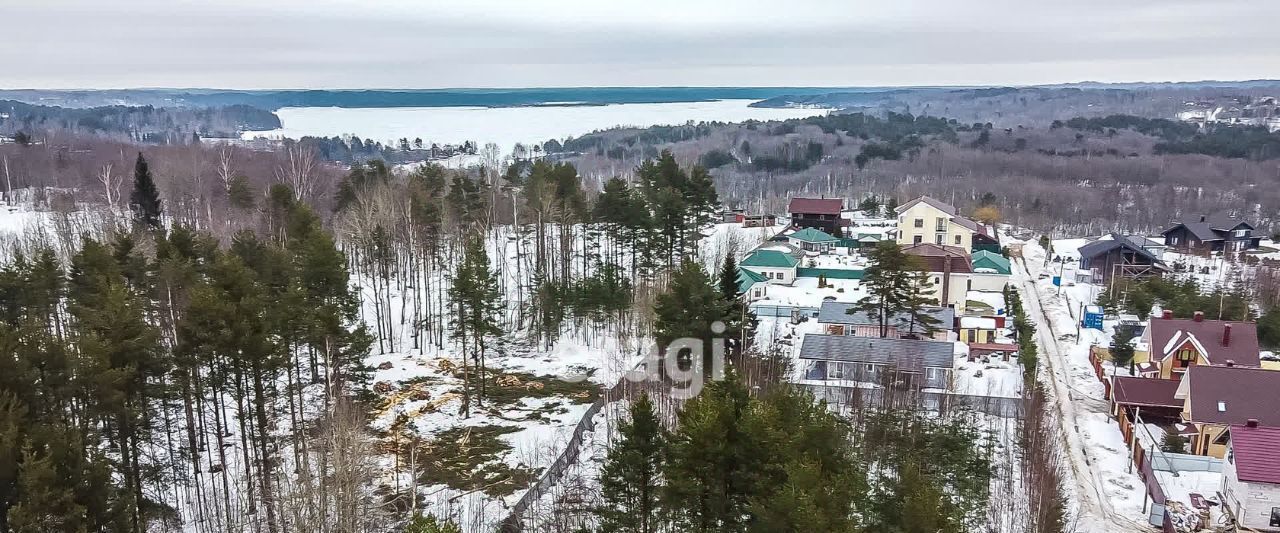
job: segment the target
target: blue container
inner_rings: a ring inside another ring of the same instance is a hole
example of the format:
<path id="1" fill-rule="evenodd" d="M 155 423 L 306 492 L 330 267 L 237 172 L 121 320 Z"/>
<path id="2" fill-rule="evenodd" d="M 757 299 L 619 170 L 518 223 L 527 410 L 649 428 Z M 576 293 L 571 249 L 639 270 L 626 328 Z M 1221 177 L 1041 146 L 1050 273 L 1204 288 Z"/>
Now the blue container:
<path id="1" fill-rule="evenodd" d="M 1061 286 L 1061 276 L 1053 276 L 1052 279 L 1052 284 L 1055 286 Z"/>
<path id="2" fill-rule="evenodd" d="M 1100 306 L 1090 305 L 1085 308 L 1082 324 L 1083 328 L 1092 328 L 1100 331 L 1103 330 L 1103 319 L 1104 311 Z"/>

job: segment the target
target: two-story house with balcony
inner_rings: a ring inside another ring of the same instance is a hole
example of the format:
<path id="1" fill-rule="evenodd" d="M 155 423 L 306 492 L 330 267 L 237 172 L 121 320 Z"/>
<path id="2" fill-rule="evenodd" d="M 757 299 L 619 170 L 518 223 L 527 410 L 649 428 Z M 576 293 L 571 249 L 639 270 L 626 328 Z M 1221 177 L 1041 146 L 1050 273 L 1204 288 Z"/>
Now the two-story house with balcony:
<path id="1" fill-rule="evenodd" d="M 993 229 L 961 215 L 955 207 L 929 196 L 922 196 L 897 207 L 898 222 L 895 234 L 898 244 L 905 246 L 915 244 L 932 244 L 959 247 L 967 252 L 976 249 L 999 250 L 999 244 Z"/>
<path id="2" fill-rule="evenodd" d="M 1260 356 L 1256 324 L 1252 322 L 1213 320 L 1205 319 L 1203 312 L 1196 312 L 1192 319 L 1175 319 L 1167 309 L 1160 318 L 1152 318 L 1143 334 L 1141 344 L 1147 349 L 1135 354 L 1140 376 L 1167 379 L 1180 379 L 1191 366 L 1224 366 L 1229 364 L 1237 367 L 1260 368 Z"/>
<path id="3" fill-rule="evenodd" d="M 1233 217 L 1225 212 L 1212 215 L 1194 215 L 1185 217 L 1163 232 L 1166 246 L 1172 249 L 1187 252 L 1226 252 L 1233 253 L 1258 248 L 1261 238 L 1253 233 L 1256 229 L 1253 224 L 1240 218 Z"/>

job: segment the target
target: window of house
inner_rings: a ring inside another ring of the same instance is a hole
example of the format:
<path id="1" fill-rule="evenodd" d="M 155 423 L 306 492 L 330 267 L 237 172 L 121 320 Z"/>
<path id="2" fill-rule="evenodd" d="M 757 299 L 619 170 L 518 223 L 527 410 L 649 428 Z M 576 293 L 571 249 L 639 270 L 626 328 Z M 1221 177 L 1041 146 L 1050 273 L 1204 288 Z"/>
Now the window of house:
<path id="1" fill-rule="evenodd" d="M 917 228 L 923 228 L 924 226 L 924 219 L 922 218 L 916 218 L 914 221 L 914 227 Z"/>
<path id="2" fill-rule="evenodd" d="M 962 243 L 962 236 L 960 235 L 955 235 L 954 238 L 954 244 L 957 245 L 961 245 Z"/>
<path id="3" fill-rule="evenodd" d="M 922 236 L 920 235 L 915 235 L 913 238 L 913 244 L 921 244 L 922 242 Z"/>
<path id="4" fill-rule="evenodd" d="M 1179 361 L 1189 362 L 1195 360 L 1195 351 L 1189 348 L 1185 348 L 1177 351 L 1177 357 Z"/>
<path id="5" fill-rule="evenodd" d="M 1248 235 L 1249 231 L 1250 230 L 1244 229 L 1239 229 L 1234 231 L 1234 233 L 1236 237 L 1244 237 Z"/>
<path id="6" fill-rule="evenodd" d="M 944 235 L 939 234 L 935 236 L 935 244 L 941 245 L 944 244 Z"/>
<path id="7" fill-rule="evenodd" d="M 1269 527 L 1280 527 L 1280 507 L 1272 507 L 1271 511 L 1269 523 Z"/>
<path id="8" fill-rule="evenodd" d="M 936 231 L 941 232 L 946 232 L 946 219 L 939 216 L 936 220 Z"/>
<path id="9" fill-rule="evenodd" d="M 827 373 L 828 379 L 843 379 L 844 374 L 843 369 L 843 364 L 835 362 L 827 362 Z"/>

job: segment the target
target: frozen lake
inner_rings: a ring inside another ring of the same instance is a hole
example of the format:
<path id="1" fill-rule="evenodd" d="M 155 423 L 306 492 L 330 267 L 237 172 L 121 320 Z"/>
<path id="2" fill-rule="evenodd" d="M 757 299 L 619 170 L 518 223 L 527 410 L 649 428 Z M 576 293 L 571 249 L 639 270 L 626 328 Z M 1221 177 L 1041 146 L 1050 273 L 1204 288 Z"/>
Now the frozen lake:
<path id="1" fill-rule="evenodd" d="M 510 152 L 515 143 L 533 144 L 618 126 L 644 127 L 706 121 L 738 122 L 752 119 L 764 121 L 806 117 L 823 114 L 828 110 L 809 108 L 753 108 L 748 105 L 755 100 L 718 100 L 720 101 L 640 104 L 616 104 L 597 106 L 476 107 L 345 108 L 327 107 L 282 108 L 276 112 L 284 126 L 280 129 L 262 132 L 245 132 L 246 139 L 256 136 L 299 138 L 303 136 L 340 136 L 349 134 L 390 144 L 401 138 L 422 138 L 424 143 L 457 144 L 470 140 L 481 146 L 489 142 L 496 142 L 504 153 Z"/>

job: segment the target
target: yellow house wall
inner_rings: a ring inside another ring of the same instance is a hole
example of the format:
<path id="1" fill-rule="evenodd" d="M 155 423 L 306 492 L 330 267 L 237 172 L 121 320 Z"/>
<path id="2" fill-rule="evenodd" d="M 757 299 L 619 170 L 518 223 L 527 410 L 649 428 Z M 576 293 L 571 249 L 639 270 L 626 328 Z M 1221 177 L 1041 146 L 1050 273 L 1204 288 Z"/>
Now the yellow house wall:
<path id="1" fill-rule="evenodd" d="M 1169 356 L 1160 362 L 1160 377 L 1163 379 L 1169 379 L 1173 378 L 1174 372 L 1174 364 L 1176 360 L 1176 350 L 1174 354 Z M 1207 365 L 1210 363 L 1204 358 L 1203 354 L 1197 354 L 1197 358 L 1195 364 L 1200 365 Z"/>
<path id="2" fill-rule="evenodd" d="M 995 331 L 990 329 L 972 328 L 962 328 L 960 331 L 960 336 L 959 340 L 965 342 L 969 342 L 969 336 L 970 332 L 973 332 L 975 340 L 972 342 L 983 343 L 988 343 L 993 342 Z"/>
<path id="3" fill-rule="evenodd" d="M 898 220 L 898 244 L 903 245 L 914 244 L 916 236 L 920 236 L 922 243 L 936 244 L 936 218 L 947 218 L 945 236 L 942 244 L 950 246 L 958 246 L 968 250 L 972 248 L 972 242 L 973 232 L 951 221 L 949 215 L 925 203 L 921 202 L 900 214 Z M 915 219 L 923 219 L 923 227 L 915 228 Z M 960 244 L 955 243 L 955 239 L 956 235 L 960 235 Z"/>
<path id="4" fill-rule="evenodd" d="M 1212 444 L 1227 430 L 1226 426 L 1210 424 L 1202 424 L 1200 428 L 1197 440 L 1197 447 L 1194 451 L 1200 455 L 1205 455 L 1221 459 L 1225 458 L 1227 449 L 1227 445 L 1219 444 Z"/>

